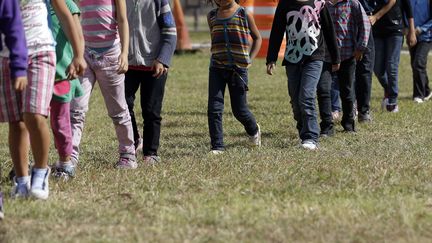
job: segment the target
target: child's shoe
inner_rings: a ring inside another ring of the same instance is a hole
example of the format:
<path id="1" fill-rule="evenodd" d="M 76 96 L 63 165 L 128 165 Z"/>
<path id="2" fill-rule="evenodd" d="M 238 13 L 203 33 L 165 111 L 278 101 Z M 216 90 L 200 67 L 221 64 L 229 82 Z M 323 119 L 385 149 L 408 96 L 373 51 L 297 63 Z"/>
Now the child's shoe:
<path id="1" fill-rule="evenodd" d="M 49 167 L 45 169 L 32 168 L 31 181 L 31 187 L 30 192 L 31 196 L 37 199 L 45 200 L 48 199 L 49 193 L 49 177 L 51 170 Z"/>
<path id="2" fill-rule="evenodd" d="M 261 132 L 259 124 L 257 124 L 258 129 L 257 133 L 253 136 L 249 136 L 249 143 L 251 146 L 260 147 L 261 145 Z"/>
<path id="3" fill-rule="evenodd" d="M 302 148 L 309 150 L 317 150 L 318 148 L 317 143 L 311 140 L 304 140 L 306 141 L 302 141 L 301 144 Z"/>
<path id="4" fill-rule="evenodd" d="M 217 155 L 223 154 L 225 152 L 223 150 L 219 150 L 213 149 L 215 150 L 211 150 L 210 153 L 210 154 Z"/>
<path id="5" fill-rule="evenodd" d="M 129 154 L 121 154 L 120 158 L 115 166 L 118 169 L 136 169 L 138 166 L 135 155 Z"/>
<path id="6" fill-rule="evenodd" d="M 54 166 L 52 166 L 53 170 L 53 176 L 57 179 L 62 179 L 66 181 L 75 177 L 75 166 L 71 161 L 68 163 L 62 163 L 59 161 L 58 160 Z"/>
<path id="7" fill-rule="evenodd" d="M 155 165 L 159 163 L 161 163 L 161 158 L 159 156 L 155 155 L 147 155 L 149 156 L 144 156 L 144 163 L 148 165 Z"/>
<path id="8" fill-rule="evenodd" d="M 136 155 L 140 155 L 138 154 L 142 153 L 143 149 L 143 140 L 144 139 L 140 138 L 139 137 L 137 145 L 135 147 L 136 151 L 135 152 Z"/>
<path id="9" fill-rule="evenodd" d="M 23 183 L 18 184 L 17 178 L 15 177 L 12 179 L 13 183 L 13 185 L 11 193 L 11 198 L 16 199 L 22 198 L 25 199 L 29 197 L 30 193 L 30 177 L 26 176 L 28 177 L 22 177 L 18 180 L 23 180 Z"/>

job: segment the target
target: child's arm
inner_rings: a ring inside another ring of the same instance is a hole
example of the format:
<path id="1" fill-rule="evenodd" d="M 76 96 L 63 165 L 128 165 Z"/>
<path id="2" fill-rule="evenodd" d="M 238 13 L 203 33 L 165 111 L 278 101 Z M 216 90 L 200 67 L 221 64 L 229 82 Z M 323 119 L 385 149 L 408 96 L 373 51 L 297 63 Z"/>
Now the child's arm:
<path id="1" fill-rule="evenodd" d="M 82 75 L 87 66 L 83 56 L 84 52 L 84 46 L 82 42 L 81 44 L 80 38 L 80 34 L 82 37 L 82 32 L 78 34 L 79 30 L 76 27 L 76 25 L 72 16 L 64 1 L 62 0 L 52 0 L 51 2 L 57 16 L 61 25 L 63 30 L 72 46 L 74 52 L 74 56 L 72 61 L 68 68 L 68 77 L 72 79 Z"/>
<path id="2" fill-rule="evenodd" d="M 124 0 L 115 0 L 116 4 L 117 16 L 116 18 L 118 23 L 118 28 L 120 37 L 121 45 L 121 53 L 119 57 L 119 64 L 118 73 L 125 73 L 128 69 L 128 59 L 129 37 L 129 30 L 127 17 L 126 10 L 126 4 Z"/>
<path id="3" fill-rule="evenodd" d="M 267 69 L 267 73 L 272 76 L 274 70 L 280 48 L 284 35 L 287 22 L 286 17 L 285 1 L 279 1 L 274 17 L 270 36 L 269 40 L 269 44 L 266 61 Z"/>
<path id="4" fill-rule="evenodd" d="M 357 1 L 353 1 L 353 3 L 352 7 L 354 20 L 358 29 L 358 33 L 356 43 L 356 48 L 354 52 L 354 56 L 357 61 L 361 60 L 364 52 L 367 48 L 369 38 L 371 30 L 371 25 L 369 19 L 360 3 Z"/>
<path id="5" fill-rule="evenodd" d="M 409 47 L 412 47 L 416 45 L 417 41 L 413 16 L 411 5 L 409 0 L 402 0 L 402 11 L 403 11 L 405 16 L 408 20 L 409 30 L 408 29 L 407 39 L 407 43 Z"/>
<path id="6" fill-rule="evenodd" d="M 177 37 L 177 33 L 173 15 L 168 0 L 158 0 L 157 5 L 158 9 L 156 11 L 157 20 L 160 30 L 160 36 L 161 34 L 159 52 L 157 59 L 154 61 L 153 66 L 155 72 L 153 76 L 158 78 L 167 73 L 171 62 L 172 57 L 176 48 Z M 149 33 L 150 35 L 153 33 Z"/>
<path id="7" fill-rule="evenodd" d="M 368 17 L 372 26 L 394 6 L 396 2 L 396 0 L 388 0 L 387 4 L 383 7 L 377 12 L 373 15 Z"/>
<path id="8" fill-rule="evenodd" d="M 15 90 L 22 91 L 26 87 L 27 83 L 27 67 L 28 53 L 26 45 L 26 42 L 18 1 L 4 1 L 0 6 L 0 33 L 3 33 L 5 36 L 5 43 L 8 48 L 10 52 L 10 60 L 9 64 L 11 77 L 15 85 Z M 1 48 L 1 42 L 0 45 Z"/>
<path id="9" fill-rule="evenodd" d="M 320 14 L 321 18 L 320 17 L 320 21 L 322 28 L 322 30 L 321 30 L 327 46 L 327 50 L 329 51 L 332 62 L 332 71 L 334 72 L 338 70 L 339 69 L 341 60 L 340 59 L 340 53 L 339 48 L 337 43 L 337 39 L 335 29 L 329 12 L 327 6 L 325 6 L 322 10 Z"/>
<path id="10" fill-rule="evenodd" d="M 416 26 L 416 34 L 418 37 L 421 33 L 429 31 L 432 31 L 432 0 L 429 0 L 429 20 L 428 20 L 424 23 L 419 26 Z"/>
<path id="11" fill-rule="evenodd" d="M 251 36 L 253 41 L 250 52 L 250 58 L 253 59 L 255 58 L 259 51 L 261 47 L 262 42 L 262 38 L 258 29 L 255 23 L 253 16 L 248 11 L 247 15 L 249 26 Z"/>

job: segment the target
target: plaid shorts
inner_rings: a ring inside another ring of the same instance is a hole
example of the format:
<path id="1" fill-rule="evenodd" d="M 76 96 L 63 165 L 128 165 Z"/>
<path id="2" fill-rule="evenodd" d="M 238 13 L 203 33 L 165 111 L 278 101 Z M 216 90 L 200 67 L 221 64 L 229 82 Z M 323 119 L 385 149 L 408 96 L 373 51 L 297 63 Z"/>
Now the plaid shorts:
<path id="1" fill-rule="evenodd" d="M 28 83 L 27 87 L 21 92 L 15 91 L 14 84 L 10 77 L 9 62 L 9 58 L 0 57 L 0 122 L 14 122 L 22 120 L 22 114 L 26 112 L 34 114 L 39 114 L 48 117 L 51 98 L 52 98 L 55 74 L 56 56 L 55 52 L 51 51 L 45 51 L 43 52 L 39 52 L 29 55 L 29 61 L 27 73 Z"/>

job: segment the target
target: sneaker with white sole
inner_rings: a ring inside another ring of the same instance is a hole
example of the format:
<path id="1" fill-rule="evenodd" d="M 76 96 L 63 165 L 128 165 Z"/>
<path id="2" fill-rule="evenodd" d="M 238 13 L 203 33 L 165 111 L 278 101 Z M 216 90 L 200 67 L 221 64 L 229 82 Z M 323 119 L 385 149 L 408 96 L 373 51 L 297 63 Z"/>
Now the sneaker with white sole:
<path id="1" fill-rule="evenodd" d="M 431 99 L 432 97 L 432 92 L 431 92 L 426 96 L 424 97 L 424 101 L 427 101 Z"/>
<path id="2" fill-rule="evenodd" d="M 414 103 L 421 104 L 419 103 L 424 103 L 424 100 L 422 98 L 418 97 L 414 97 L 413 99 Z"/>
<path id="3" fill-rule="evenodd" d="M 25 199 L 29 197 L 30 193 L 30 176 L 29 179 L 26 183 L 27 184 L 19 185 L 18 184 L 16 180 L 16 176 L 15 178 L 14 176 L 12 180 L 13 184 L 11 192 L 11 198 L 14 199 Z"/>
<path id="4" fill-rule="evenodd" d="M 261 145 L 261 132 L 259 124 L 257 124 L 258 130 L 256 134 L 252 136 L 249 136 L 249 143 L 251 146 L 260 147 Z"/>
<path id="5" fill-rule="evenodd" d="M 399 112 L 399 109 L 397 104 L 388 104 L 386 107 L 387 111 L 392 113 L 396 113 Z"/>
<path id="6" fill-rule="evenodd" d="M 38 199 L 44 200 L 48 199 L 49 193 L 49 176 L 52 170 L 48 167 L 45 174 L 44 173 L 44 177 L 43 181 L 39 182 L 35 179 L 35 169 L 32 169 L 31 182 L 30 195 L 35 198 Z"/>
<path id="7" fill-rule="evenodd" d="M 118 169 L 136 169 L 138 166 L 135 155 L 131 154 L 121 154 L 121 155 L 118 161 L 115 166 Z"/>
<path id="8" fill-rule="evenodd" d="M 210 154 L 217 155 L 223 154 L 225 152 L 222 150 L 212 150 L 211 149 Z"/>
<path id="9" fill-rule="evenodd" d="M 317 143 L 311 140 L 305 140 L 304 142 L 303 140 L 301 144 L 302 148 L 309 150 L 315 150 L 319 147 L 317 147 Z"/>
<path id="10" fill-rule="evenodd" d="M 149 156 L 144 156 L 144 163 L 148 165 L 155 165 L 159 163 L 161 163 L 161 161 L 162 161 L 160 156 L 154 155 L 147 155 Z"/>
<path id="11" fill-rule="evenodd" d="M 64 164 L 59 161 L 57 161 L 52 167 L 53 169 L 53 173 L 52 171 L 53 176 L 57 179 L 61 179 L 65 181 L 74 178 L 76 173 L 75 166 L 72 161 L 70 164 Z"/>

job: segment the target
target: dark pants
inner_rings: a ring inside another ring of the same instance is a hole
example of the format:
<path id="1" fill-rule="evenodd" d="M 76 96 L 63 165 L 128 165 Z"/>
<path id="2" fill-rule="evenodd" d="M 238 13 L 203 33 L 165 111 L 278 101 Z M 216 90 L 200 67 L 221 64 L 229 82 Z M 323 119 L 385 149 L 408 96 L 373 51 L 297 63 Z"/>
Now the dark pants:
<path id="1" fill-rule="evenodd" d="M 258 131 L 258 127 L 255 118 L 248 108 L 247 101 L 247 91 L 246 91 L 248 80 L 248 75 L 247 70 L 241 69 L 235 69 L 235 71 L 227 69 L 214 68 L 210 68 L 209 73 L 208 105 L 208 121 L 211 144 L 211 150 L 222 150 L 224 149 L 222 120 L 224 108 L 224 98 L 225 88 L 227 84 L 230 96 L 232 112 L 237 120 L 241 122 L 249 136 L 255 135 Z"/>
<path id="2" fill-rule="evenodd" d="M 340 96 L 342 104 L 342 109 L 343 115 L 341 123 L 345 131 L 355 131 L 354 112 L 354 82 L 355 76 L 356 62 L 353 56 L 351 59 L 345 60 L 341 62 L 339 71 L 337 73 L 339 84 L 340 92 Z"/>
<path id="3" fill-rule="evenodd" d="M 318 83 L 317 90 L 317 96 L 319 108 L 319 112 L 321 120 L 320 127 L 321 129 L 320 134 L 331 135 L 335 132 L 333 130 L 332 107 L 332 99 L 331 95 L 332 81 L 332 66 L 330 63 L 324 62 L 322 71 L 320 79 Z"/>
<path id="4" fill-rule="evenodd" d="M 417 97 L 422 99 L 429 95 L 431 91 L 429 86 L 429 82 L 427 72 L 427 65 L 428 53 L 432 46 L 432 42 L 418 42 L 415 46 L 410 49 L 411 63 L 412 70 L 413 74 L 413 98 Z"/>
<path id="5" fill-rule="evenodd" d="M 297 127 L 301 141 L 303 142 L 309 140 L 316 142 L 318 142 L 319 130 L 317 119 L 317 115 L 315 102 L 319 78 L 322 71 L 323 62 L 316 60 L 301 64 L 286 64 L 286 71 L 288 79 L 288 90 L 291 101 L 292 108 L 295 120 L 297 121 Z"/>
<path id="6" fill-rule="evenodd" d="M 161 123 L 161 112 L 165 86 L 165 84 L 168 76 L 164 75 L 159 78 L 152 77 L 154 71 L 147 71 L 129 70 L 125 76 L 125 95 L 132 122 L 134 135 L 135 145 L 137 145 L 138 140 L 140 137 L 134 112 L 134 107 L 135 95 L 139 87 L 140 89 L 140 100 L 144 125 L 143 130 L 143 152 L 145 156 L 152 155 L 157 155 L 157 153 L 159 146 Z"/>
<path id="7" fill-rule="evenodd" d="M 368 45 L 365 51 L 361 60 L 356 64 L 355 87 L 355 94 L 357 102 L 357 109 L 360 114 L 367 114 L 370 110 L 370 101 L 371 95 L 372 77 L 375 59 L 375 47 L 373 35 L 371 34 L 368 41 Z"/>

